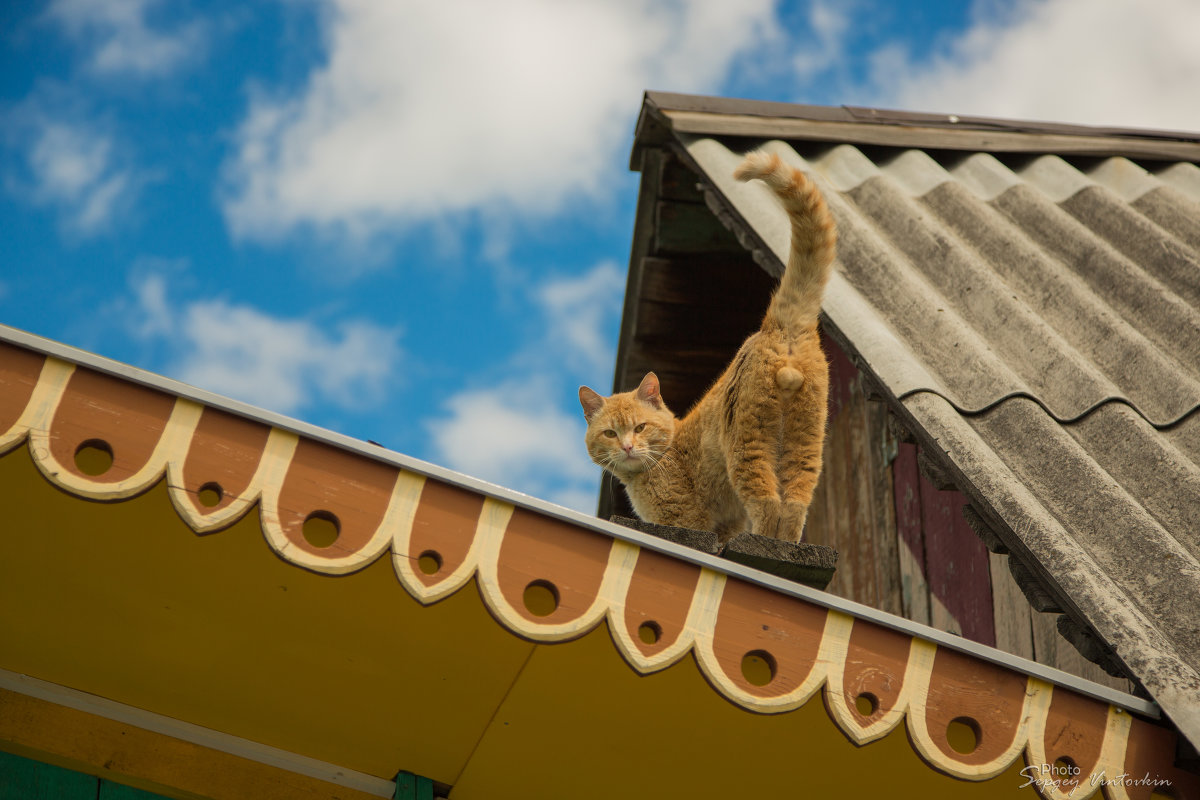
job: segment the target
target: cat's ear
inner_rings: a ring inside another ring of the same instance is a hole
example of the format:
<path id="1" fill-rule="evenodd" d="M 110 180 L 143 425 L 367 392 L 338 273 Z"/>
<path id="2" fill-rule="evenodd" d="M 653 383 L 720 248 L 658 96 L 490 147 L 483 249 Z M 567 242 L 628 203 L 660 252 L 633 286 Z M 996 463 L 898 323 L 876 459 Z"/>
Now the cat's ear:
<path id="1" fill-rule="evenodd" d="M 659 409 L 663 408 L 664 404 L 662 399 L 659 380 L 654 372 L 648 372 L 637 389 L 637 398 Z"/>
<path id="2" fill-rule="evenodd" d="M 604 403 L 604 398 L 587 386 L 581 386 L 579 389 L 579 399 L 583 409 L 585 417 L 588 421 L 600 410 Z"/>

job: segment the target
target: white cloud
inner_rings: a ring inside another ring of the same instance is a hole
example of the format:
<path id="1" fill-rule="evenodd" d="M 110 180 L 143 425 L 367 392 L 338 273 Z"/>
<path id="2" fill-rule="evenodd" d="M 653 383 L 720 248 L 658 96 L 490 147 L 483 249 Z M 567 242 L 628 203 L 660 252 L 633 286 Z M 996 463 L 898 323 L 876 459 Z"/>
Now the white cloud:
<path id="1" fill-rule="evenodd" d="M 588 513 L 595 510 L 601 470 L 590 461 L 584 445 L 584 421 L 576 399 L 576 385 L 581 376 L 590 381 L 599 369 L 610 373 L 615 356 L 616 326 L 624 288 L 624 274 L 614 263 L 606 261 L 577 276 L 555 278 L 546 283 L 533 298 L 540 311 L 535 340 L 513 359 L 506 378 L 494 386 L 466 389 L 445 400 L 442 417 L 427 424 L 436 460 L 454 469 Z"/>
<path id="2" fill-rule="evenodd" d="M 836 4 L 827 0 L 811 0 L 808 11 L 808 21 L 815 39 L 814 45 L 798 47 L 793 58 L 793 67 L 802 80 L 820 74 L 844 59 L 847 35 L 854 27 L 853 12 L 857 4 L 851 0 L 842 0 Z"/>
<path id="3" fill-rule="evenodd" d="M 369 234 L 404 221 L 426 221 L 446 213 L 498 208 L 519 214 L 550 215 L 574 198 L 599 192 L 613 180 L 612 165 L 629 142 L 641 92 L 650 87 L 694 92 L 716 89 L 735 57 L 765 36 L 773 16 L 773 0 L 675 0 L 593 0 L 565 3 L 554 0 L 515 0 L 507 3 L 422 1 L 398 4 L 365 0 L 329 0 L 328 62 L 312 73 L 301 94 L 289 98 L 256 94 L 238 134 L 238 150 L 227 164 L 226 217 L 233 231 L 239 235 L 269 237 L 302 225 L 354 235 Z"/>
<path id="4" fill-rule="evenodd" d="M 378 402 L 398 354 L 397 333 L 363 321 L 342 322 L 331 332 L 309 320 L 276 318 L 248 306 L 231 305 L 220 300 L 191 303 L 184 315 L 182 332 L 188 348 L 178 367 L 182 380 L 217 392 L 239 396 L 255 404 L 289 413 L 320 398 L 343 408 L 361 408 Z"/>
<path id="5" fill-rule="evenodd" d="M 96 235 L 111 227 L 120 215 L 130 210 L 137 195 L 148 182 L 158 178 L 134 164 L 131 143 L 116 135 L 115 108 L 100 111 L 95 90 L 48 78 L 39 80 L 25 99 L 0 113 L 5 142 L 21 152 L 21 167 L 5 176 L 8 191 L 37 205 L 57 209 L 65 232 L 85 236 Z M 146 19 L 161 0 L 52 0 L 42 18 L 57 25 L 88 54 L 87 69 L 94 73 L 119 78 L 160 76 L 203 51 L 204 35 L 201 23 L 179 24 L 169 34 L 150 25 Z"/>
<path id="6" fill-rule="evenodd" d="M 547 344 L 569 356 L 572 364 L 585 373 L 612 366 L 615 360 L 616 330 L 615 322 L 620 312 L 625 285 L 625 275 L 612 261 L 604 261 L 580 276 L 555 280 L 542 287 L 537 298 L 547 318 L 547 336 L 538 349 L 544 351 Z"/>
<path id="7" fill-rule="evenodd" d="M 583 442 L 584 427 L 581 415 L 571 415 L 556 405 L 554 399 L 563 392 L 563 387 L 537 378 L 509 382 L 493 388 L 461 392 L 446 402 L 447 416 L 429 424 L 434 448 L 440 462 L 455 470 L 587 512 L 593 511 L 601 471 L 588 458 Z"/>
<path id="8" fill-rule="evenodd" d="M 10 189 L 19 195 L 26 196 L 36 205 L 57 208 L 66 229 L 76 234 L 92 235 L 109 226 L 120 211 L 127 209 L 142 182 L 132 170 L 120 164 L 112 137 L 93 126 L 51 117 L 32 106 L 24 106 L 15 115 L 16 126 L 23 132 L 27 177 L 10 183 Z"/>
<path id="9" fill-rule="evenodd" d="M 147 16 L 153 7 L 162 5 L 159 0 L 54 0 L 47 11 L 47 17 L 60 25 L 72 39 L 86 43 L 92 50 L 88 68 L 95 73 L 109 75 L 133 75 L 149 77 L 167 74 L 202 51 L 205 39 L 202 25 L 195 21 L 179 24 L 170 33 L 148 25 Z"/>
<path id="10" fill-rule="evenodd" d="M 139 310 L 136 332 L 139 338 L 146 339 L 161 336 L 169 336 L 174 330 L 176 323 L 173 309 L 169 306 L 167 281 L 164 275 L 153 273 L 133 285 L 136 306 Z"/>
<path id="11" fill-rule="evenodd" d="M 255 308 L 219 300 L 196 301 L 176 307 L 171 302 L 164 277 L 150 274 L 134 285 L 136 300 L 135 331 L 144 339 L 164 340 L 172 352 L 169 373 L 188 383 L 282 413 L 291 413 L 322 400 L 344 409 L 363 409 L 380 403 L 400 357 L 399 332 L 361 320 L 347 320 L 330 327 L 311 320 L 273 316 Z"/>
<path id="12" fill-rule="evenodd" d="M 878 60 L 875 76 L 882 104 L 914 110 L 1137 127 L 1200 130 L 1200 105 L 1195 101 L 1200 80 L 1200 47 L 1196 47 L 1195 32 L 1200 29 L 1200 5 L 1192 0 L 1157 0 L 1149 4 L 1135 0 L 1028 0 L 1001 14 L 980 19 L 952 45 L 948 53 L 924 61 L 891 48 Z"/>

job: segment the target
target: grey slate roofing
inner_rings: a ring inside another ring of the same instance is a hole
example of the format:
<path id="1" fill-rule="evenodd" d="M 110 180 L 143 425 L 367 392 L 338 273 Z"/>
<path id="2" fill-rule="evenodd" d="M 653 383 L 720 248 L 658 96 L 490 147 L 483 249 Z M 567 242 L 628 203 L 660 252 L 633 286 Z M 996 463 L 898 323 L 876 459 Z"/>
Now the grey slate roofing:
<path id="1" fill-rule="evenodd" d="M 840 227 L 839 259 L 824 305 L 824 326 L 878 385 L 890 408 L 950 475 L 995 537 L 1047 585 L 1063 611 L 1098 634 L 1194 746 L 1200 744 L 1200 166 L 1200 135 L 1134 131 L 778 104 L 647 93 L 633 158 L 645 147 L 670 148 L 695 171 L 711 208 L 771 274 L 780 275 L 788 247 L 787 223 L 764 186 L 738 184 L 730 175 L 744 152 L 762 146 L 815 176 Z"/>

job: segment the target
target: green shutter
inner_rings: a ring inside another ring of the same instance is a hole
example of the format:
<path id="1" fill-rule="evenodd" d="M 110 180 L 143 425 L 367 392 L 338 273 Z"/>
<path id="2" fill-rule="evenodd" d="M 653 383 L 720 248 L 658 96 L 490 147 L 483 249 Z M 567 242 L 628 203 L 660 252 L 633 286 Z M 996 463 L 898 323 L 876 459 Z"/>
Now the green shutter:
<path id="1" fill-rule="evenodd" d="M 160 795 L 100 779 L 93 776 L 0 751 L 0 800 L 167 800 Z"/>
<path id="2" fill-rule="evenodd" d="M 0 752 L 0 800 L 96 800 L 99 780 L 95 777 L 6 753 Z"/>
<path id="3" fill-rule="evenodd" d="M 433 800 L 433 785 L 431 779 L 404 772 L 400 772 L 396 778 L 396 789 L 393 800 Z"/>
<path id="4" fill-rule="evenodd" d="M 166 800 L 163 796 L 147 791 L 115 783 L 101 779 L 98 800 Z"/>

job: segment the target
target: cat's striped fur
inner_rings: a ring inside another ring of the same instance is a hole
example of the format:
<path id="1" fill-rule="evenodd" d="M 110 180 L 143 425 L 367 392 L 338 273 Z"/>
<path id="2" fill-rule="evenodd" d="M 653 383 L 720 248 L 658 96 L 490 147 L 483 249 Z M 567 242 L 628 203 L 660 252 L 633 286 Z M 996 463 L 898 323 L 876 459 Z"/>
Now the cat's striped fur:
<path id="1" fill-rule="evenodd" d="M 740 180 L 761 179 L 776 193 L 791 221 L 791 250 L 787 266 L 759 330 L 747 339 L 723 374 L 686 416 L 677 420 L 663 402 L 657 377 L 650 372 L 635 391 L 604 398 L 585 386 L 578 391 L 588 424 L 586 443 L 591 458 L 623 482 L 637 514 L 647 521 L 717 532 L 723 541 L 744 530 L 770 537 L 799 541 L 821 467 L 827 410 L 828 366 L 819 341 L 817 325 L 821 301 L 835 255 L 836 227 L 816 184 L 772 154 L 757 151 L 748 155 L 734 174 Z"/>

